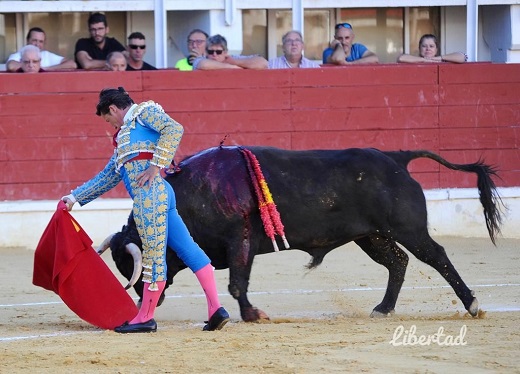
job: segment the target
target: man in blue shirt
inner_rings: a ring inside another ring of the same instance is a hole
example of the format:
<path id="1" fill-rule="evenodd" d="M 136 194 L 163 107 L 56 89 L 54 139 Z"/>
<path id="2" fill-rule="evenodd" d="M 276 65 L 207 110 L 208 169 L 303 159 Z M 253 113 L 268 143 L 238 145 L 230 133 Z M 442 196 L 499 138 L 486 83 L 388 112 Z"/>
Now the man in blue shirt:
<path id="1" fill-rule="evenodd" d="M 352 27 L 349 23 L 340 23 L 335 26 L 335 33 L 334 40 L 330 43 L 330 47 L 323 52 L 323 63 L 341 65 L 372 63 L 378 63 L 379 61 L 377 55 L 362 44 L 354 43 L 355 34 L 354 33 Z"/>

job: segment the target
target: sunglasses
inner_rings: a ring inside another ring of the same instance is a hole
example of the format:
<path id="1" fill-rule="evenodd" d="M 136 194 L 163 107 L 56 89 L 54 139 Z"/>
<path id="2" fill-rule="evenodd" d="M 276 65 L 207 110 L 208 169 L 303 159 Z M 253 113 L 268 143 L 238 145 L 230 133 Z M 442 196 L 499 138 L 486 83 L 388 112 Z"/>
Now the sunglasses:
<path id="1" fill-rule="evenodd" d="M 351 24 L 349 23 L 338 23 L 340 24 L 336 24 L 335 28 L 336 30 L 342 28 L 353 29 Z"/>
<path id="2" fill-rule="evenodd" d="M 225 51 L 221 50 L 208 50 L 210 49 L 206 50 L 207 54 L 211 55 L 214 54 L 220 55 Z"/>
<path id="3" fill-rule="evenodd" d="M 129 46 L 130 48 L 135 50 L 139 48 L 139 49 L 144 50 L 146 47 L 146 45 L 136 45 L 130 44 Z"/>

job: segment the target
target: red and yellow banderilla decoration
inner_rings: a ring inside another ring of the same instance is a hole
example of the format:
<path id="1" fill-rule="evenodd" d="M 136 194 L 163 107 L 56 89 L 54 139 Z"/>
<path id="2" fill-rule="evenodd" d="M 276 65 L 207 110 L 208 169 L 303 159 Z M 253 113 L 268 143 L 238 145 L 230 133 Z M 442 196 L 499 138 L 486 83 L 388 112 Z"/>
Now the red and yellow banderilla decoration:
<path id="1" fill-rule="evenodd" d="M 250 150 L 240 147 L 240 149 L 244 156 L 247 162 L 246 163 L 258 201 L 260 213 L 266 234 L 271 240 L 275 251 L 279 251 L 279 249 L 275 239 L 275 234 L 278 234 L 282 238 L 285 248 L 289 250 L 290 246 L 285 236 L 284 227 L 281 221 L 281 218 L 261 169 L 258 161 L 255 155 Z"/>

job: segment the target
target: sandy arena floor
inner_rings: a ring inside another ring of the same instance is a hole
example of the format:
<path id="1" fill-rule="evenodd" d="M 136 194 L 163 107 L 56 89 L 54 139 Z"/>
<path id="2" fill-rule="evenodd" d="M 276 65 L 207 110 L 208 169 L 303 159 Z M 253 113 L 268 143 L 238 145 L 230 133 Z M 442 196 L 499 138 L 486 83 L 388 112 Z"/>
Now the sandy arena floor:
<path id="1" fill-rule="evenodd" d="M 228 270 L 216 271 L 221 299 L 233 319 L 221 332 L 201 332 L 206 310 L 205 300 L 194 276 L 188 271 L 181 272 L 168 292 L 168 298 L 155 314 L 160 328 L 157 333 L 120 335 L 110 331 L 102 331 L 82 321 L 53 293 L 32 285 L 33 250 L 19 248 L 0 248 L 0 282 L 0 373 L 301 373 L 390 372 L 413 373 L 519 373 L 520 313 L 520 240 L 498 239 L 498 248 L 485 239 L 436 237 L 443 246 L 460 274 L 479 299 L 481 311 L 478 318 L 469 318 L 453 291 L 435 271 L 412 257 L 394 316 L 380 319 L 369 318 L 370 310 L 382 300 L 387 280 L 386 270 L 373 262 L 355 245 L 347 245 L 332 252 L 318 269 L 310 272 L 304 268 L 310 257 L 299 250 L 259 256 L 255 261 L 249 290 L 251 302 L 271 316 L 270 323 L 250 324 L 241 321 L 237 304 L 227 292 Z M 416 337 L 437 334 L 440 328 L 445 333 L 442 342 L 464 343 L 460 345 L 441 345 L 435 342 L 425 345 L 404 345 L 406 332 L 414 329 Z M 110 254 L 103 256 L 112 269 Z M 400 337 L 396 335 L 400 330 L 405 331 Z"/>

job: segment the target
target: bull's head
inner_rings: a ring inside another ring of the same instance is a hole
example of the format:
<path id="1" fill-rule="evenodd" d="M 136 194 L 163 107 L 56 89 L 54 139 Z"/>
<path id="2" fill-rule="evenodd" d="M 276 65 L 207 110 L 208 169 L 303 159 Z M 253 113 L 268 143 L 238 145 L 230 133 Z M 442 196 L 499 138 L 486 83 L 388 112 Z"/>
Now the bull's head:
<path id="1" fill-rule="evenodd" d="M 127 223 L 120 232 L 113 234 L 106 238 L 99 247 L 97 251 L 100 255 L 110 247 L 112 256 L 119 272 L 129 281 L 125 289 L 133 287 L 140 299 L 139 304 L 142 299 L 143 294 L 142 269 L 142 242 L 138 234 L 134 219 L 132 215 L 130 215 Z M 161 305 L 165 297 L 164 290 L 159 299 L 158 305 Z M 169 281 L 167 281 L 166 288 L 172 283 L 173 275 L 169 274 Z M 174 251 L 167 251 L 173 253 Z"/>
<path id="2" fill-rule="evenodd" d="M 124 244 L 125 240 L 122 232 L 111 235 L 104 240 L 97 250 L 98 254 L 102 254 L 110 247 L 112 250 L 112 256 L 116 266 L 123 276 L 128 279 L 129 282 L 125 288 L 127 290 L 135 285 L 141 276 L 142 268 L 142 256 L 141 251 L 137 244 L 132 242 Z M 133 262 L 129 262 L 131 258 Z"/>

